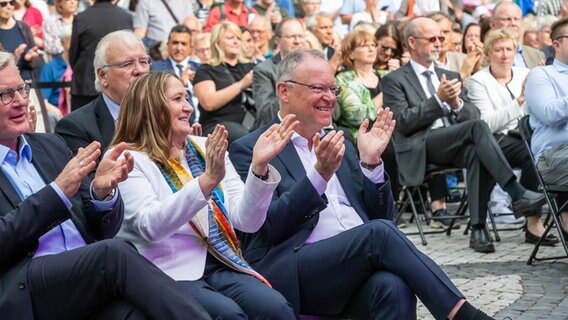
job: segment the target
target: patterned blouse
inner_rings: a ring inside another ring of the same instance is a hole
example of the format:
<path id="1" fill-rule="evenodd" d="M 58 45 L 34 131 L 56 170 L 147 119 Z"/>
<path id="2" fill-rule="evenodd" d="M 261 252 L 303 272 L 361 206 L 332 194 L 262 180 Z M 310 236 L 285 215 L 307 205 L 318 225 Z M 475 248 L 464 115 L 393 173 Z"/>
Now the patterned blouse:
<path id="1" fill-rule="evenodd" d="M 59 36 L 64 27 L 66 23 L 58 13 L 54 13 L 54 14 L 44 21 L 43 32 L 44 30 L 44 47 L 46 52 L 51 55 L 55 55 L 59 54 L 63 52 L 63 47 Z"/>
<path id="2" fill-rule="evenodd" d="M 337 85 L 343 89 L 337 99 L 341 112 L 341 114 L 335 123 L 339 126 L 348 128 L 355 139 L 357 138 L 359 126 L 367 118 L 373 122 L 376 118 L 376 107 L 372 96 L 370 90 L 356 79 L 356 75 L 354 70 L 347 70 L 336 75 L 336 79 Z M 375 70 L 376 72 L 380 79 L 379 73 Z"/>

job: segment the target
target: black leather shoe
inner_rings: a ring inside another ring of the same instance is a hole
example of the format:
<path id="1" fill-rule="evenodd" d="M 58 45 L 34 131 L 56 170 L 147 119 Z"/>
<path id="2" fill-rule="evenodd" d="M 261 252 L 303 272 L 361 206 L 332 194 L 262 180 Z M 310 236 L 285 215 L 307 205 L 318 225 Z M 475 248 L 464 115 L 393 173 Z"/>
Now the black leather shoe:
<path id="1" fill-rule="evenodd" d="M 450 215 L 447 210 L 448 209 L 442 208 L 444 209 L 439 209 L 435 211 L 432 215 L 432 217 L 437 219 L 432 219 L 430 225 L 433 228 L 439 228 L 441 229 L 449 227 L 451 223 L 452 218 L 444 218 Z M 454 223 L 452 227 L 452 229 L 459 229 L 461 225 L 456 221 L 454 221 Z"/>
<path id="2" fill-rule="evenodd" d="M 484 253 L 489 253 L 496 252 L 491 238 L 486 228 L 482 227 L 483 228 L 473 228 L 471 233 L 469 246 L 475 250 L 473 251 Z"/>
<path id="3" fill-rule="evenodd" d="M 546 202 L 545 196 L 541 193 L 534 192 L 529 190 L 526 190 L 522 197 L 518 200 L 513 203 L 513 211 L 518 214 L 524 214 L 533 210 L 538 209 Z"/>
<path id="4" fill-rule="evenodd" d="M 543 240 L 540 245 L 547 246 L 553 246 L 558 243 L 559 243 L 559 239 L 554 235 L 549 233 Z M 536 244 L 540 238 L 540 237 L 534 234 L 532 234 L 528 229 L 526 230 L 525 231 L 525 242 L 528 243 L 532 244 Z"/>

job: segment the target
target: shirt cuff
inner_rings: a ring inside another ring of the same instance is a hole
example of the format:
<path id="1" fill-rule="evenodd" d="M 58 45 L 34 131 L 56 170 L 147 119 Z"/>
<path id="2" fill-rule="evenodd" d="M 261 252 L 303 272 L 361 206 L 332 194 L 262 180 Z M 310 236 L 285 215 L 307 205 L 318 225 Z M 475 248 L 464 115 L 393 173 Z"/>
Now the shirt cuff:
<path id="1" fill-rule="evenodd" d="M 327 187 L 327 183 L 328 183 L 315 168 L 312 168 L 311 170 L 307 172 L 307 176 L 312 185 L 318 194 L 321 196 L 325 193 Z"/>
<path id="2" fill-rule="evenodd" d="M 96 200 L 95 199 L 93 192 L 93 183 L 92 180 L 89 189 L 91 201 L 97 210 L 97 211 L 102 212 L 110 210 L 114 207 L 117 201 L 118 197 L 118 189 L 114 194 L 114 196 L 110 199 L 106 201 Z"/>
<path id="3" fill-rule="evenodd" d="M 368 169 L 363 167 L 360 165 L 362 171 L 365 177 L 366 177 L 372 182 L 375 184 L 383 183 L 385 182 L 384 175 L 384 163 L 382 160 L 380 164 L 372 170 L 372 171 Z"/>
<path id="4" fill-rule="evenodd" d="M 50 185 L 55 191 L 64 203 L 69 211 L 72 207 L 72 204 L 68 198 L 63 192 L 57 184 L 54 181 L 50 183 Z"/>

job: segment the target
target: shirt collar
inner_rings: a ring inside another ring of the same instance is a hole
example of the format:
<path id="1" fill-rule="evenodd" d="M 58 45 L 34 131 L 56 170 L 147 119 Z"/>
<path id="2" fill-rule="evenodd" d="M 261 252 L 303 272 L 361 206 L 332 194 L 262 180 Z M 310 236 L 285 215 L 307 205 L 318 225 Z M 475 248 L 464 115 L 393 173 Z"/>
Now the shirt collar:
<path id="1" fill-rule="evenodd" d="M 102 92 L 102 96 L 112 117 L 113 117 L 114 122 L 116 122 L 119 114 L 120 106 L 120 105 L 115 102 L 103 93 Z"/>
<path id="2" fill-rule="evenodd" d="M 189 62 L 188 60 L 190 60 L 187 58 L 183 60 L 184 61 L 178 62 L 174 61 L 171 57 L 167 57 L 174 68 L 174 69 L 177 73 L 177 65 L 180 64 L 185 69 L 187 66 Z"/>
<path id="3" fill-rule="evenodd" d="M 25 159 L 29 162 L 33 161 L 32 160 L 32 152 L 31 148 L 24 137 L 25 136 L 20 136 L 18 145 L 19 146 L 18 151 L 18 159 Z M 5 161 L 8 154 L 8 153 L 12 150 L 7 147 L 3 145 L 0 145 L 0 154 L 1 164 Z"/>
<path id="4" fill-rule="evenodd" d="M 560 73 L 568 73 L 568 64 L 563 63 L 557 59 L 554 59 L 553 64 L 553 65 L 557 70 Z"/>
<path id="5" fill-rule="evenodd" d="M 422 65 L 411 59 L 410 62 L 411 66 L 416 74 L 417 75 L 422 75 L 425 71 L 430 70 L 434 75 L 435 73 L 434 63 L 431 64 L 429 68 L 427 68 Z"/>

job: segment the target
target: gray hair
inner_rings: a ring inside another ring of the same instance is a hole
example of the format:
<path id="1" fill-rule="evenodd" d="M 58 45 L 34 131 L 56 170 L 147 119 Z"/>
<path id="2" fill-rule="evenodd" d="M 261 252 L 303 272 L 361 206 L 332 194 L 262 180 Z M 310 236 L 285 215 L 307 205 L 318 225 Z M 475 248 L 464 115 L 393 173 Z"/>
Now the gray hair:
<path id="1" fill-rule="evenodd" d="M 278 65 L 277 74 L 277 82 L 292 80 L 293 73 L 299 64 L 306 58 L 310 57 L 327 61 L 326 57 L 321 51 L 313 49 L 298 49 L 287 54 Z"/>
<path id="2" fill-rule="evenodd" d="M 102 69 L 107 64 L 107 51 L 109 47 L 113 44 L 121 44 L 130 48 L 135 48 L 137 45 L 145 49 L 143 42 L 135 35 L 133 31 L 124 29 L 126 30 L 119 30 L 108 34 L 101 39 L 97 45 L 93 62 L 95 75 L 95 88 L 97 92 L 101 92 L 101 87 L 99 78 L 96 70 Z"/>
<path id="3" fill-rule="evenodd" d="M 317 25 L 317 18 L 322 17 L 326 17 L 330 19 L 332 19 L 331 15 L 329 13 L 322 11 L 319 12 L 309 17 L 306 17 L 306 26 L 308 30 L 313 30 Z"/>
<path id="4" fill-rule="evenodd" d="M 6 52 L 0 52 L 0 71 L 11 65 L 17 67 L 15 59 L 13 55 L 13 54 Z"/>
<path id="5" fill-rule="evenodd" d="M 410 20 L 408 24 L 406 26 L 403 31 L 403 36 L 405 44 L 408 42 L 409 37 L 414 36 L 416 36 L 417 30 L 418 30 L 416 20 L 417 18 Z"/>
<path id="6" fill-rule="evenodd" d="M 556 16 L 550 15 L 545 15 L 537 17 L 537 30 L 540 31 L 545 28 L 548 27 L 552 26 L 558 19 Z"/>

